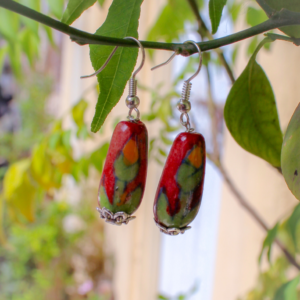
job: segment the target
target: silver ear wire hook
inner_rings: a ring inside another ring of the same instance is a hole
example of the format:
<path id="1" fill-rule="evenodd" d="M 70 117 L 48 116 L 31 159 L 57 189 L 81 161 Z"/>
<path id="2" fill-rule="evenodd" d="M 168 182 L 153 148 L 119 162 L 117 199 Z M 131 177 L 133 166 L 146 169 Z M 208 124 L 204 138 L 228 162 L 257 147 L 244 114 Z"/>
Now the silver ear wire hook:
<path id="1" fill-rule="evenodd" d="M 95 76 L 102 72 L 108 64 L 111 59 L 119 47 L 120 46 L 116 46 L 111 53 L 103 65 L 95 72 L 93 74 L 81 76 L 80 78 L 83 79 L 90 78 Z M 132 77 L 133 79 L 141 69 L 143 67 L 145 60 L 145 52 L 144 48 L 140 42 L 136 39 L 133 37 L 126 37 L 123 39 L 130 39 L 136 41 L 142 51 L 142 61 L 138 69 L 133 72 Z"/>
<path id="2" fill-rule="evenodd" d="M 151 68 L 152 71 L 162 66 L 166 65 L 174 59 L 177 54 L 175 51 L 170 58 L 165 62 Z"/>
<path id="3" fill-rule="evenodd" d="M 140 113 L 137 107 L 138 107 L 140 103 L 140 99 L 137 96 L 137 81 L 134 79 L 137 74 L 142 68 L 144 64 L 145 60 L 145 50 L 140 41 L 133 37 L 125 37 L 125 39 L 130 39 L 136 41 L 142 51 L 142 60 L 140 66 L 133 72 L 132 76 L 129 81 L 129 93 L 126 99 L 126 104 L 129 109 L 129 113 L 127 118 L 132 121 L 138 121 L 140 118 Z M 132 115 L 132 113 L 133 109 L 137 115 L 135 119 Z"/>
<path id="4" fill-rule="evenodd" d="M 187 41 L 183 43 L 191 43 L 197 48 L 200 58 L 199 66 L 198 67 L 196 71 L 191 77 L 184 81 L 183 89 L 182 91 L 180 100 L 177 105 L 178 110 L 181 112 L 180 121 L 183 126 L 186 127 L 187 132 L 193 132 L 194 130 L 195 129 L 191 128 L 190 119 L 188 113 L 191 109 L 191 104 L 189 100 L 190 96 L 191 86 L 193 85 L 189 82 L 193 79 L 198 75 L 201 69 L 202 65 L 202 53 L 200 48 L 198 44 L 191 40 Z M 174 52 L 170 58 L 165 62 L 152 68 L 151 70 L 153 70 L 165 65 L 172 61 L 172 59 L 176 56 L 177 52 Z M 186 120 L 185 122 L 184 120 L 184 116 Z"/>
<path id="5" fill-rule="evenodd" d="M 129 113 L 127 118 L 132 121 L 138 121 L 140 118 L 140 113 L 137 107 L 139 106 L 140 102 L 139 98 L 137 96 L 137 82 L 135 79 L 135 77 L 140 70 L 141 70 L 144 65 L 145 61 L 145 50 L 139 40 L 133 37 L 126 37 L 123 39 L 130 39 L 136 42 L 141 50 L 142 50 L 142 60 L 140 65 L 133 73 L 129 81 L 129 94 L 126 99 L 126 104 L 129 109 Z M 103 65 L 94 73 L 90 75 L 82 76 L 79 78 L 86 79 L 84 78 L 89 78 L 98 75 L 106 67 L 111 59 L 118 48 L 120 46 L 116 46 L 111 53 Z M 133 117 L 132 114 L 133 110 L 137 113 L 136 117 Z"/>
<path id="6" fill-rule="evenodd" d="M 116 46 L 111 53 L 103 65 L 94 73 L 89 75 L 82 76 L 79 78 L 83 79 L 90 78 L 95 76 L 102 72 L 108 64 L 111 59 L 116 51 L 117 51 L 118 47 L 119 46 Z"/>

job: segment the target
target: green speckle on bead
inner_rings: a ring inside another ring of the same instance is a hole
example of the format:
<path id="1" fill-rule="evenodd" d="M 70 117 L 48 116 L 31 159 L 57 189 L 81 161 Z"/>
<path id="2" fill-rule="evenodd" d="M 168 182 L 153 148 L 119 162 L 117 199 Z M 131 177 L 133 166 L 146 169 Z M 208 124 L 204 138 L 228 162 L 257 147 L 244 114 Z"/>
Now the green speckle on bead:
<path id="1" fill-rule="evenodd" d="M 188 192 L 193 191 L 200 182 L 203 175 L 203 171 L 202 168 L 198 169 L 186 162 L 182 163 L 178 170 L 177 177 L 177 181 L 180 186 L 182 191 L 184 192 Z"/>
<path id="2" fill-rule="evenodd" d="M 114 166 L 115 174 L 117 178 L 123 181 L 130 182 L 135 178 L 138 173 L 139 169 L 139 162 L 137 162 L 129 166 L 127 166 L 124 162 L 124 156 L 122 153 L 116 160 L 114 164 Z"/>

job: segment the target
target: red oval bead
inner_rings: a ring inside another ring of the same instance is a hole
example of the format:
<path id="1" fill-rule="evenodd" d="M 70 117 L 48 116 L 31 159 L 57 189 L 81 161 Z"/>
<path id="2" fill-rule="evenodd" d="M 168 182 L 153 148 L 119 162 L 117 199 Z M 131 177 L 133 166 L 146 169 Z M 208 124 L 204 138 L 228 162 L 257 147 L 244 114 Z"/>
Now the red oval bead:
<path id="1" fill-rule="evenodd" d="M 166 228 L 174 228 L 181 229 L 186 227 L 196 216 L 200 207 L 203 190 L 206 158 L 205 143 L 204 137 L 201 134 L 185 132 L 180 134 L 176 137 L 165 164 L 155 197 L 154 206 L 154 214 L 156 223 Z"/>
<path id="2" fill-rule="evenodd" d="M 98 199 L 100 208 L 105 208 L 113 213 L 124 212 L 130 215 L 138 208 L 142 200 L 146 179 L 148 155 L 148 134 L 145 125 L 140 121 L 122 121 L 117 124 L 113 134 L 103 170 L 99 188 Z"/>

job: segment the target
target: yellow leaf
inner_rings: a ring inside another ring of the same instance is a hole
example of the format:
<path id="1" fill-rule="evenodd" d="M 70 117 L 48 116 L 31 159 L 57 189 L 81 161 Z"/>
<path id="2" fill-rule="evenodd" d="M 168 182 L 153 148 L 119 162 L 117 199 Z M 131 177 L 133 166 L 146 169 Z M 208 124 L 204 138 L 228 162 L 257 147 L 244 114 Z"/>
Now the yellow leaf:
<path id="1" fill-rule="evenodd" d="M 34 209 L 36 193 L 36 188 L 31 181 L 29 177 L 28 171 L 29 171 L 30 162 L 27 158 L 11 165 L 6 174 L 3 182 L 3 186 L 4 196 L 8 204 L 15 214 L 21 214 L 30 222 L 34 222 Z"/>

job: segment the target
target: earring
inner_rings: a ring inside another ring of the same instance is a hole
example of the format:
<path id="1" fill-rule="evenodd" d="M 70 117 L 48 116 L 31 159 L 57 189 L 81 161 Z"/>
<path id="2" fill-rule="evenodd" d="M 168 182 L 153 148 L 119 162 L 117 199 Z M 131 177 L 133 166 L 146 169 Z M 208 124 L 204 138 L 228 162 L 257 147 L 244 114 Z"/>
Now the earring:
<path id="1" fill-rule="evenodd" d="M 188 113 L 192 107 L 189 101 L 191 86 L 190 82 L 200 71 L 202 64 L 202 57 L 200 48 L 193 40 L 185 42 L 194 44 L 198 51 L 200 56 L 200 61 L 199 66 L 195 74 L 184 82 L 181 98 L 177 105 L 178 110 L 181 112 L 180 121 L 182 125 L 186 128 L 186 132 L 180 133 L 176 138 L 172 146 L 164 167 L 157 190 L 154 203 L 154 219 L 161 232 L 171 235 L 183 234 L 187 230 L 191 228 L 189 225 L 194 219 L 199 211 L 203 190 L 206 158 L 205 141 L 203 136 L 199 133 L 195 133 L 190 124 L 190 119 Z M 154 69 L 166 64 L 172 60 L 176 56 L 175 52 L 168 61 L 151 69 Z"/>
<path id="2" fill-rule="evenodd" d="M 146 127 L 140 120 L 140 113 L 137 107 L 140 101 L 137 95 L 137 82 L 134 78 L 144 65 L 145 57 L 145 50 L 139 41 L 132 37 L 125 37 L 125 39 L 130 39 L 136 41 L 142 51 L 142 61 L 140 66 L 132 75 L 129 82 L 129 94 L 126 99 L 126 104 L 129 109 L 128 121 L 122 121 L 118 123 L 113 133 L 103 170 L 98 193 L 98 198 L 99 208 L 97 208 L 101 218 L 105 219 L 106 222 L 117 225 L 128 224 L 129 221 L 135 218 L 135 216 L 131 216 L 137 209 L 141 203 L 144 191 L 146 179 L 148 155 L 148 135 Z M 98 71 L 91 75 L 81 77 L 86 78 L 99 74 L 106 66 L 118 47 L 115 47 L 105 63 Z M 136 113 L 136 118 L 131 114 L 134 110 Z"/>

